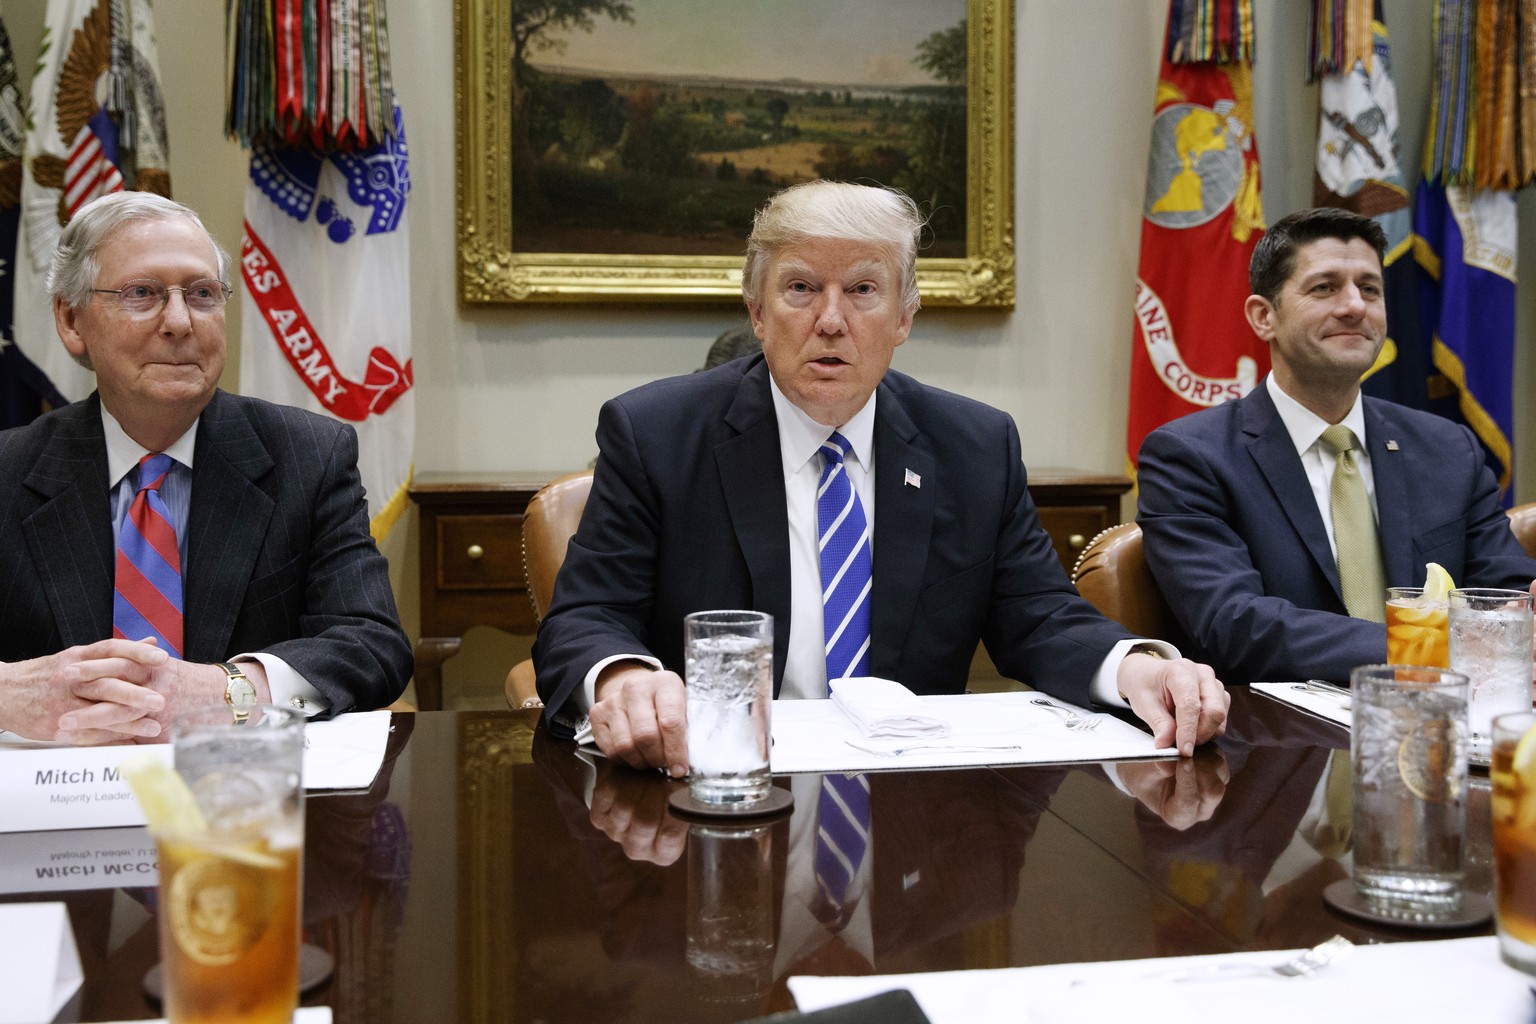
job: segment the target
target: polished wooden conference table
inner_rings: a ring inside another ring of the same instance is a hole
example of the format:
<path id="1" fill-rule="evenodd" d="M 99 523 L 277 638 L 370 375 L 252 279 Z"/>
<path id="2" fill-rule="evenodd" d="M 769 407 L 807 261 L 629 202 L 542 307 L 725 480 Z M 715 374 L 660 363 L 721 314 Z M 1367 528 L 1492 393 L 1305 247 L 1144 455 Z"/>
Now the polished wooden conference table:
<path id="1" fill-rule="evenodd" d="M 305 939 L 335 955 L 336 973 L 303 1003 L 330 1005 L 338 1022 L 570 1022 L 735 1021 L 793 1007 L 784 982 L 790 974 L 952 970 L 1306 946 L 1339 932 L 1359 942 L 1445 936 L 1363 924 L 1335 915 L 1321 901 L 1323 887 L 1347 873 L 1339 861 L 1349 838 L 1316 812 L 1331 769 L 1347 771 L 1347 731 L 1236 687 L 1229 733 L 1192 760 L 1120 765 L 1118 786 L 1100 764 L 878 773 L 871 776 L 872 860 L 860 941 L 803 933 L 785 950 L 791 918 L 787 818 L 734 837 L 683 821 L 666 810 L 674 782 L 578 759 L 571 744 L 549 738 L 532 712 L 396 713 L 385 769 L 367 794 L 312 796 L 307 803 Z M 138 982 L 157 959 L 153 889 L 1 897 L 66 901 L 87 973 L 79 1020 L 124 1020 L 158 1016 Z M 766 946 L 746 953 L 707 949 L 702 879 L 718 857 L 739 857 L 751 844 L 759 883 L 732 886 L 733 913 L 767 915 Z M 1474 778 L 1469 807 L 1468 887 L 1487 893 L 1491 885 L 1487 781 Z"/>

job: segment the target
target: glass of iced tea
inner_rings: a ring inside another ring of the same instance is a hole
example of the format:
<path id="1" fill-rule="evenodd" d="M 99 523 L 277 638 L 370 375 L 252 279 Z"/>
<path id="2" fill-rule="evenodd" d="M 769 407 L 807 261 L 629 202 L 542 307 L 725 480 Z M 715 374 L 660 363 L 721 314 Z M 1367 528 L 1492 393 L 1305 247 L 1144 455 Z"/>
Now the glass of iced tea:
<path id="1" fill-rule="evenodd" d="M 1492 723 L 1491 799 L 1498 940 L 1503 961 L 1536 978 L 1536 714 L 1524 711 L 1497 716 Z"/>
<path id="2" fill-rule="evenodd" d="M 1424 587 L 1390 587 L 1387 591 L 1385 610 L 1387 631 L 1387 662 L 1394 665 L 1418 665 L 1444 668 L 1449 666 L 1449 624 L 1448 601 L 1446 597 L 1425 597 Z"/>
<path id="3" fill-rule="evenodd" d="M 170 1024 L 289 1024 L 297 1006 L 303 828 L 302 752 L 304 716 L 291 709 L 258 704 L 242 722 L 228 706 L 192 711 L 175 719 L 171 728 L 176 770 L 190 786 L 207 827 L 192 834 L 159 835 L 159 930 L 165 1009 Z"/>

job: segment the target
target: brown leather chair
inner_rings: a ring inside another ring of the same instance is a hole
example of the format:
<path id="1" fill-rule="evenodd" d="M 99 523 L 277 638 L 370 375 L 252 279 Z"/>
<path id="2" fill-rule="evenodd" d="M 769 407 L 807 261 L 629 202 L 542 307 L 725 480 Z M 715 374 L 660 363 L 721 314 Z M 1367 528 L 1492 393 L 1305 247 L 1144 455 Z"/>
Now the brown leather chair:
<path id="1" fill-rule="evenodd" d="M 1144 559 L 1141 530 L 1136 523 L 1126 523 L 1101 531 L 1086 547 L 1073 568 L 1072 579 L 1081 594 L 1105 616 L 1118 622 L 1134 633 L 1151 638 L 1167 639 L 1177 634 L 1175 622 L 1151 575 Z"/>
<path id="2" fill-rule="evenodd" d="M 536 619 L 541 621 L 550 604 L 556 577 L 565 558 L 568 544 L 580 521 L 592 484 L 592 470 L 585 470 L 563 476 L 549 483 L 531 498 L 524 514 L 522 539 L 525 574 L 528 592 Z M 543 707 L 538 695 L 532 660 L 525 660 L 513 666 L 504 684 L 508 705 L 515 709 Z"/>
<path id="3" fill-rule="evenodd" d="M 1536 558 L 1536 501 L 1513 507 L 1507 511 L 1512 531 L 1530 557 Z"/>

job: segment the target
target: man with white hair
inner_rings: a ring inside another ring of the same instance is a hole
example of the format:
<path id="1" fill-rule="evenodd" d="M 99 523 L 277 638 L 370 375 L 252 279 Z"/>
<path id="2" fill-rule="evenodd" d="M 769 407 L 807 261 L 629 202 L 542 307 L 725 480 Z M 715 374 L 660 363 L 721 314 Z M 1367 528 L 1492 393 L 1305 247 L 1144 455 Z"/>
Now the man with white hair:
<path id="1" fill-rule="evenodd" d="M 1211 671 L 1102 617 L 1070 585 L 1028 494 L 1017 429 L 1009 415 L 889 370 L 895 348 L 906 340 L 919 304 L 915 267 L 922 218 L 911 199 L 893 190 L 819 180 L 784 190 L 759 211 L 748 244 L 742 291 L 764 354 L 704 372 L 651 383 L 605 404 L 598 425 L 599 456 L 590 497 L 533 651 L 539 687 L 557 727 L 587 712 L 599 748 L 635 767 L 660 767 L 677 777 L 687 772 L 685 695 L 681 677 L 684 615 L 704 609 L 756 609 L 775 616 L 774 685 L 777 697 L 826 697 L 829 679 L 862 674 L 895 679 L 918 693 L 962 693 L 976 645 L 983 641 L 1001 672 L 1080 704 L 1127 705 L 1150 725 L 1157 739 L 1186 753 L 1223 730 L 1229 698 Z M 849 557 L 823 595 L 822 533 L 856 523 Z M 835 528 L 819 525 L 820 503 L 841 493 Z M 829 610 L 852 580 L 833 627 Z"/>
<path id="2" fill-rule="evenodd" d="M 166 739 L 168 719 L 182 710 L 226 702 L 241 716 L 255 703 L 276 701 L 317 715 L 380 707 L 399 697 L 411 673 L 411 651 L 398 622 L 384 560 L 370 537 L 354 430 L 329 418 L 220 391 L 231 262 L 191 209 L 148 192 L 120 192 L 97 199 L 79 211 L 63 231 L 48 274 L 57 330 L 70 354 L 97 374 L 95 394 L 0 435 L 0 687 L 0 728 L 26 737 L 88 743 Z"/>

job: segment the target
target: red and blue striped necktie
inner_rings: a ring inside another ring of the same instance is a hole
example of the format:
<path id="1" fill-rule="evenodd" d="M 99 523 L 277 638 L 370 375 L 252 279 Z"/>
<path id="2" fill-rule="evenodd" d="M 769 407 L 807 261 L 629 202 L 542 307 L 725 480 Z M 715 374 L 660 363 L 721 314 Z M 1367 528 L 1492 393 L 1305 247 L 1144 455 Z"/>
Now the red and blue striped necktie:
<path id="1" fill-rule="evenodd" d="M 178 542 L 171 517 L 159 491 L 174 460 L 161 452 L 147 455 L 138 464 L 138 489 L 120 530 L 115 563 L 113 630 L 114 637 L 141 640 L 154 635 L 160 646 L 177 659 L 183 657 L 183 583 Z"/>

